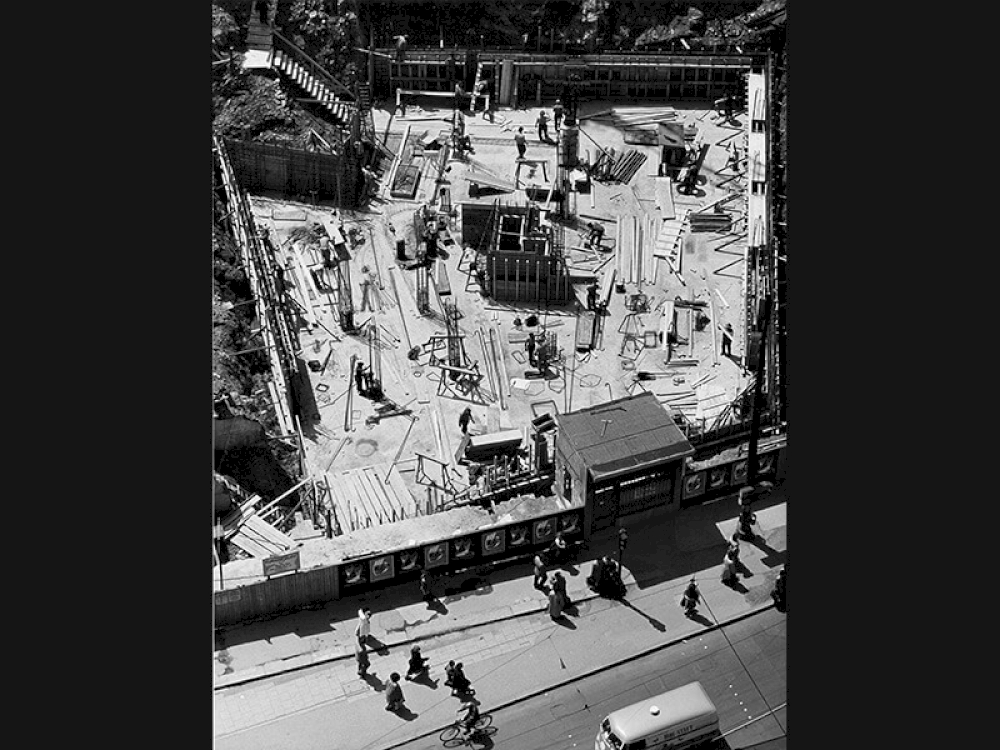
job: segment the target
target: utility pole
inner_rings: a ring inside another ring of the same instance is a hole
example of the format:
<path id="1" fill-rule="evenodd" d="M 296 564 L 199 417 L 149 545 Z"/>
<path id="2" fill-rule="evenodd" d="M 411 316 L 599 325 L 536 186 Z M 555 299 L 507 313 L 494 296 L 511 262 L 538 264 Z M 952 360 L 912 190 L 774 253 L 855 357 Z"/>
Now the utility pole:
<path id="1" fill-rule="evenodd" d="M 757 465 L 760 424 L 761 400 L 765 358 L 766 353 L 767 329 L 771 315 L 772 295 L 768 292 L 761 301 L 758 311 L 757 329 L 760 335 L 751 412 L 751 432 L 747 465 L 747 484 L 752 488 L 756 486 L 758 464 Z"/>

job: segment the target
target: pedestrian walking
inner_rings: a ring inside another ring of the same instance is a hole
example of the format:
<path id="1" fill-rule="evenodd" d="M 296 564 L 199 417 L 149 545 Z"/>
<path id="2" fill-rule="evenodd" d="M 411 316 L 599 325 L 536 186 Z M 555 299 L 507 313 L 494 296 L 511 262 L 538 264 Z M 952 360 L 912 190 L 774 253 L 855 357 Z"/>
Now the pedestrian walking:
<path id="1" fill-rule="evenodd" d="M 451 679 L 452 695 L 455 695 L 469 692 L 471 687 L 470 682 L 464 673 L 463 664 L 460 662 L 455 664 L 452 672 Z"/>
<path id="2" fill-rule="evenodd" d="M 698 588 L 694 577 L 692 577 L 682 597 L 681 604 L 685 611 L 685 615 L 690 617 L 694 612 L 700 600 L 700 592 Z"/>
<path id="3" fill-rule="evenodd" d="M 391 711 L 396 711 L 404 707 L 404 702 L 405 698 L 399 681 L 401 676 L 397 673 L 393 672 L 386 687 L 386 698 L 387 704 L 384 710 Z"/>
<path id="4" fill-rule="evenodd" d="M 545 565 L 540 555 L 534 555 L 534 587 L 540 589 L 544 589 L 547 584 L 547 578 Z"/>
<path id="5" fill-rule="evenodd" d="M 452 687 L 454 683 L 454 676 L 455 672 L 456 664 L 454 660 L 450 660 L 446 666 L 444 671 L 446 676 L 444 683 L 447 686 Z"/>
<path id="6" fill-rule="evenodd" d="M 547 126 L 548 128 L 548 119 L 543 109 L 539 114 L 536 123 L 539 140 L 544 141 L 549 141 Z"/>
<path id="7" fill-rule="evenodd" d="M 422 597 L 425 602 L 430 603 L 434 601 L 435 597 L 431 591 L 430 582 L 430 578 L 426 570 L 422 570 L 421 573 L 419 583 Z"/>
<path id="8" fill-rule="evenodd" d="M 563 119 L 564 113 L 563 107 L 560 99 L 557 99 L 553 108 L 553 115 L 554 127 L 557 134 L 560 130 L 560 126 Z"/>
<path id="9" fill-rule="evenodd" d="M 355 652 L 358 668 L 358 675 L 362 677 L 366 676 L 370 663 L 365 642 L 360 638 L 355 637 Z"/>
<path id="10" fill-rule="evenodd" d="M 568 596 L 567 589 L 567 582 L 561 571 L 556 571 L 553 575 L 552 586 L 554 591 L 561 597 L 563 608 L 570 606 L 572 603 Z"/>
<path id="11" fill-rule="evenodd" d="M 427 667 L 428 659 L 422 657 L 419 645 L 414 645 L 411 649 L 407 672 L 405 676 L 405 680 L 411 680 L 422 673 L 427 671 Z"/>
<path id="12" fill-rule="evenodd" d="M 371 611 L 369 607 L 364 607 L 358 610 L 359 621 L 355 631 L 355 636 L 365 643 L 370 639 L 371 625 Z"/>
<path id="13" fill-rule="evenodd" d="M 526 152 L 526 138 L 523 132 L 523 127 L 519 127 L 517 132 L 514 137 L 518 152 L 518 159 L 523 159 Z"/>
<path id="14" fill-rule="evenodd" d="M 721 582 L 727 585 L 734 585 L 738 580 L 736 572 L 736 567 L 735 560 L 730 551 L 727 551 L 723 561 L 723 569 L 721 577 Z"/>
<path id="15" fill-rule="evenodd" d="M 468 426 L 471 421 L 475 421 L 471 411 L 471 407 L 466 407 L 459 417 L 459 425 L 463 435 L 468 433 Z"/>
<path id="16" fill-rule="evenodd" d="M 775 581 L 774 588 L 771 594 L 777 608 L 783 609 L 786 603 L 786 564 L 779 573 Z"/>
<path id="17" fill-rule="evenodd" d="M 722 331 L 722 356 L 731 356 L 731 346 L 734 333 L 733 327 L 730 323 L 726 323 L 725 327 L 720 327 Z"/>
<path id="18" fill-rule="evenodd" d="M 555 591 L 553 590 L 548 593 L 548 607 L 547 611 L 551 619 L 557 619 L 562 616 L 563 606 L 563 598 Z"/>
<path id="19" fill-rule="evenodd" d="M 535 355 L 536 345 L 534 333 L 529 333 L 529 336 L 525 343 L 525 348 L 528 355 L 529 364 L 534 367 L 535 363 Z"/>

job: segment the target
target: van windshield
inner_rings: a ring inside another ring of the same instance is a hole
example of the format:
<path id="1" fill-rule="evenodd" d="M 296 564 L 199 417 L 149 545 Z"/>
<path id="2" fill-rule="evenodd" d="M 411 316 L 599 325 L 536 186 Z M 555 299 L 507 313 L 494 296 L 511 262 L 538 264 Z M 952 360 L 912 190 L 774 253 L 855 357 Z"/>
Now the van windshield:
<path id="1" fill-rule="evenodd" d="M 616 750 L 621 750 L 622 746 L 622 741 L 610 730 L 610 724 L 606 718 L 601 726 L 606 738 Z"/>

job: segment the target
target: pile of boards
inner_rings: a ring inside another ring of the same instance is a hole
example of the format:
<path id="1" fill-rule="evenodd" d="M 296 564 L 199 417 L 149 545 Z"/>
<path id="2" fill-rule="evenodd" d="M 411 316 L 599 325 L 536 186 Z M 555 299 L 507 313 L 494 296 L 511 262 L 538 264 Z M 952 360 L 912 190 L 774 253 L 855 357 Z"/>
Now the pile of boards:
<path id="1" fill-rule="evenodd" d="M 413 517 L 419 513 L 419 507 L 403 481 L 396 466 L 386 463 L 338 472 L 327 472 L 324 476 L 336 517 L 343 531 L 347 532 Z"/>
<path id="2" fill-rule="evenodd" d="M 594 120 L 607 123 L 622 129 L 640 129 L 651 126 L 652 132 L 656 132 L 655 126 L 661 122 L 671 122 L 677 119 L 677 112 L 671 107 L 628 107 L 630 108 L 618 109 L 614 108 L 578 118 L 582 120 Z"/>
<path id="3" fill-rule="evenodd" d="M 616 155 L 608 166 L 605 173 L 607 181 L 626 184 L 630 182 L 647 158 L 646 154 L 636 149 L 629 149 Z"/>
<path id="4" fill-rule="evenodd" d="M 702 377 L 701 382 L 695 381 L 693 389 L 690 384 L 672 385 L 657 389 L 656 395 L 661 404 L 667 406 L 673 411 L 682 413 L 687 420 L 700 422 L 704 420 L 709 425 L 726 409 L 731 399 L 727 396 L 724 386 L 710 384 Z"/>
<path id="5" fill-rule="evenodd" d="M 727 212 L 713 212 L 695 213 L 691 213 L 689 217 L 690 223 L 691 232 L 726 232 L 730 230 L 732 225 L 732 215 Z"/>

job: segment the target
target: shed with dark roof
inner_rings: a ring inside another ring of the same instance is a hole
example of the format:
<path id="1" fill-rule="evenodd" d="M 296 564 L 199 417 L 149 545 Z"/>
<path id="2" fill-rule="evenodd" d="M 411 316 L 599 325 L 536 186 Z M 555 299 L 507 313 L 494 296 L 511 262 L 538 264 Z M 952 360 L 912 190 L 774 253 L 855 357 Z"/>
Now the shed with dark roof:
<path id="1" fill-rule="evenodd" d="M 556 415 L 556 492 L 565 498 L 585 501 L 585 526 L 591 532 L 613 525 L 619 517 L 659 507 L 677 507 L 683 459 L 694 454 L 694 449 L 674 422 L 669 412 L 652 393 L 645 392 L 571 413 Z"/>

